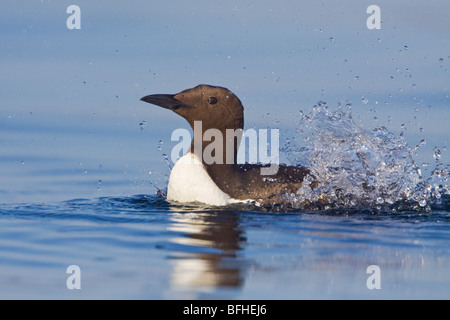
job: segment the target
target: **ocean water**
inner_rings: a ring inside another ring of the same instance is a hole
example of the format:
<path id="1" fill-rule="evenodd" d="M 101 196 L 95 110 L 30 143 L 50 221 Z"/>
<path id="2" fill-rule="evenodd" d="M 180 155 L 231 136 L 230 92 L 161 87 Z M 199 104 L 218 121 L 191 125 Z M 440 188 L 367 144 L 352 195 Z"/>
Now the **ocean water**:
<path id="1" fill-rule="evenodd" d="M 88 125 L 74 137 L 73 128 L 67 127 L 64 131 L 42 126 L 28 117 L 22 125 L 41 127 L 32 132 L 17 131 L 18 118 L 3 125 L 2 137 L 8 137 L 1 150 L 10 156 L 1 158 L 2 177 L 0 211 L 0 288 L 0 298 L 51 299 L 137 298 L 142 299 L 356 299 L 450 298 L 450 196 L 442 184 L 438 199 L 418 188 L 417 193 L 428 200 L 428 204 L 420 205 L 421 198 L 393 199 L 399 188 L 391 188 L 391 194 L 381 192 L 373 198 L 373 190 L 352 189 L 354 197 L 332 198 L 328 206 L 278 206 L 263 208 L 249 206 L 207 207 L 197 204 L 185 205 L 167 202 L 163 195 L 170 169 L 165 162 L 163 144 L 153 137 L 151 153 L 156 154 L 163 166 L 159 170 L 142 169 L 142 153 L 126 152 L 112 160 L 104 161 L 105 150 L 96 154 L 95 150 L 108 149 L 108 136 L 113 141 L 120 140 L 121 129 L 111 138 L 107 127 L 93 135 Z M 345 114 L 316 110 L 298 120 L 309 126 L 320 125 L 322 129 L 331 127 L 349 135 L 377 138 L 380 132 L 362 132 Z M 353 163 L 354 172 L 360 180 L 372 177 L 374 185 L 381 184 L 389 173 L 395 179 L 417 178 L 416 168 L 389 166 L 378 168 L 379 175 L 371 174 L 374 169 Z M 320 186 L 325 193 L 334 195 L 353 180 L 331 169 L 330 183 Z M 128 128 L 129 150 L 145 145 L 146 131 L 136 124 Z M 90 136 L 91 152 L 81 157 L 69 152 L 79 134 Z M 70 265 L 79 265 L 81 289 L 69 290 L 65 281 L 72 275 L 65 272 Z M 351 154 L 363 147 L 349 140 L 338 148 L 341 159 L 331 160 L 346 162 Z M 374 265 L 380 268 L 381 289 L 368 289 L 368 267 Z M 412 161 L 402 139 L 392 137 L 399 163 Z M 361 158 L 361 163 L 377 157 L 389 158 L 393 153 L 381 147 Z M 319 143 L 315 143 L 312 149 L 297 147 L 299 152 L 289 154 L 315 158 Z M 328 139 L 342 139 L 340 135 Z M 448 173 L 440 183 L 445 183 Z M 293 148 L 294 142 L 285 147 Z"/>
<path id="2" fill-rule="evenodd" d="M 0 165 L 0 299 L 411 299 L 450 299 L 450 236 L 449 159 L 450 79 L 449 4 L 442 1 L 377 1 L 381 9 L 381 30 L 369 30 L 366 25 L 368 5 L 354 0 L 336 2 L 248 1 L 191 1 L 187 4 L 137 0 L 113 5 L 108 1 L 76 1 L 81 9 L 81 30 L 70 30 L 66 27 L 68 1 L 5 1 L 0 14 Z M 207 207 L 200 204 L 185 205 L 167 202 L 164 196 L 171 167 L 170 153 L 177 141 L 171 141 L 172 130 L 188 127 L 185 121 L 168 111 L 139 101 L 142 96 L 155 93 L 175 93 L 201 83 L 227 87 L 241 99 L 245 107 L 245 129 L 279 129 L 281 162 L 310 167 L 312 175 L 296 194 L 286 195 L 282 202 L 266 208 L 253 206 Z M 311 191 L 307 184 L 314 179 L 320 179 L 319 187 Z M 81 273 L 67 273 L 74 264 Z M 79 282 L 80 289 L 68 288 Z"/>
<path id="3" fill-rule="evenodd" d="M 71 298 L 208 299 L 249 299 L 358 298 L 370 299 L 391 298 L 423 299 L 449 297 L 449 231 L 450 215 L 447 207 L 427 215 L 408 211 L 396 214 L 361 212 L 290 212 L 271 214 L 232 208 L 221 209 L 190 206 L 172 205 L 154 196 L 141 195 L 132 197 L 87 199 L 77 199 L 49 204 L 1 205 L 1 264 L 2 268 L 1 295 L 3 299 L 18 298 Z M 81 268 L 81 290 L 69 290 L 66 286 L 66 267 L 75 264 Z M 366 283 L 369 276 L 366 272 L 369 265 L 379 265 L 381 272 L 381 290 L 368 290 Z"/>
<path id="4" fill-rule="evenodd" d="M 407 211 L 395 215 L 365 212 L 280 212 L 273 214 L 230 208 L 223 209 L 173 205 L 153 196 L 143 195 L 119 198 L 77 199 L 49 204 L 1 205 L 1 299 L 42 299 L 109 299 L 310 299 L 448 299 L 450 278 L 448 274 L 449 259 L 450 215 L 447 207 L 427 215 Z M 66 285 L 67 278 L 66 269 L 75 263 L 81 270 L 81 290 L 69 290 Z M 366 283 L 369 276 L 366 269 L 372 265 L 380 266 L 380 289 L 369 290 Z"/>

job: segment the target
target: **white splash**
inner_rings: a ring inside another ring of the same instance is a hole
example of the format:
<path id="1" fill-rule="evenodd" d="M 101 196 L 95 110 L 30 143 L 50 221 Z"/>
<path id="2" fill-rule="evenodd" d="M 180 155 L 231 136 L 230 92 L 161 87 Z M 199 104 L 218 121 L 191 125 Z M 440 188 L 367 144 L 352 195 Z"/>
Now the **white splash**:
<path id="1" fill-rule="evenodd" d="M 440 168 L 436 174 L 426 181 L 423 180 L 420 170 L 412 156 L 413 149 L 409 148 L 401 135 L 397 137 L 385 127 L 378 127 L 369 132 L 356 125 L 352 118 L 350 110 L 345 111 L 340 108 L 334 111 L 330 111 L 326 104 L 322 102 L 313 108 L 312 114 L 301 114 L 296 137 L 288 141 L 283 150 L 292 164 L 301 164 L 311 169 L 311 174 L 295 196 L 288 197 L 292 206 L 300 208 L 316 203 L 325 203 L 327 207 L 334 207 L 338 206 L 351 207 L 391 205 L 399 201 L 414 201 L 421 207 L 425 207 L 431 196 L 436 198 L 445 193 L 450 193 L 447 183 L 448 175 L 448 168 Z M 309 184 L 315 180 L 319 181 L 320 186 L 312 190 Z M 439 180 L 430 185 L 430 179 Z"/>

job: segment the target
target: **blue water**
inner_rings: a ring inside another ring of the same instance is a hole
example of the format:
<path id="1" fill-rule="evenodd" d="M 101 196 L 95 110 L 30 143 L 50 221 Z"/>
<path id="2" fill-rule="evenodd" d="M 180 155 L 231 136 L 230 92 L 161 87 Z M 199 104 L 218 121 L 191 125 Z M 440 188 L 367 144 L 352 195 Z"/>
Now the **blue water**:
<path id="1" fill-rule="evenodd" d="M 2 122 L 0 170 L 2 179 L 0 185 L 0 298 L 62 298 L 67 299 L 96 298 L 183 299 L 254 299 L 353 298 L 376 299 L 431 298 L 450 299 L 450 200 L 444 193 L 439 201 L 430 201 L 425 208 L 408 202 L 368 206 L 363 202 L 350 206 L 321 207 L 301 209 L 277 207 L 267 210 L 255 207 L 238 207 L 214 208 L 195 205 L 186 206 L 169 203 L 158 193 L 166 188 L 170 168 L 163 156 L 173 143 L 160 140 L 161 128 L 151 122 L 143 128 L 137 120 L 115 124 L 104 119 L 102 126 L 96 121 L 67 121 L 63 125 L 32 115 L 8 119 Z M 81 270 L 81 290 L 68 290 L 66 282 L 69 276 L 66 272 L 69 265 L 78 265 Z M 369 290 L 366 284 L 369 265 L 378 265 L 381 271 L 381 289 Z M 333 120 L 335 130 L 348 121 Z"/>
<path id="2" fill-rule="evenodd" d="M 5 0 L 0 15 L 0 289 L 0 299 L 35 298 L 244 299 L 359 298 L 367 299 L 450 298 L 450 204 L 448 199 L 450 116 L 450 80 L 449 3 L 441 2 L 431 6 L 418 1 L 380 1 L 382 30 L 367 30 L 367 4 L 354 0 L 336 2 L 248 1 L 207 2 L 198 0 L 181 3 L 134 0 L 124 3 L 78 0 L 82 15 L 81 30 L 67 30 L 67 2 Z M 203 83 L 227 87 L 241 99 L 245 107 L 245 129 L 280 129 L 281 161 L 311 165 L 317 177 L 327 180 L 314 192 L 303 187 L 300 196 L 313 201 L 324 194 L 335 202 L 327 206 L 304 206 L 292 198 L 293 207 L 275 207 L 269 210 L 253 207 L 210 208 L 202 206 L 169 204 L 163 196 L 172 164 L 167 158 L 176 143 L 169 140 L 174 129 L 188 127 L 185 121 L 170 112 L 138 101 L 147 94 L 172 93 Z M 69 290 L 66 284 L 70 264 L 80 266 L 81 289 Z M 379 265 L 381 289 L 367 289 L 368 266 Z M 339 105 L 344 117 L 332 111 Z"/>
<path id="3" fill-rule="evenodd" d="M 234 207 L 219 208 L 168 203 L 157 191 L 164 191 L 170 170 L 163 157 L 167 143 L 161 143 L 148 124 L 142 131 L 138 121 L 123 124 L 121 129 L 115 124 L 99 126 L 95 121 L 80 123 L 67 121 L 63 130 L 56 122 L 44 123 L 33 114 L 22 118 L 10 119 L 2 125 L 3 150 L 8 156 L 1 157 L 0 246 L 0 298 L 62 298 L 66 299 L 97 298 L 178 299 L 255 299 L 352 298 L 376 299 L 427 298 L 450 298 L 450 198 L 446 195 L 428 208 L 404 204 L 390 206 L 317 208 L 313 209 Z M 66 272 L 69 265 L 79 265 L 81 272 L 81 290 L 68 290 L 66 283 L 69 276 Z M 379 265 L 381 272 L 381 289 L 368 290 L 366 283 L 369 265 Z M 129 142 L 118 148 L 116 142 L 122 139 Z M 85 144 L 77 146 L 79 140 Z"/>
<path id="4" fill-rule="evenodd" d="M 448 299 L 450 295 L 450 213 L 448 200 L 445 208 L 426 215 L 408 211 L 397 214 L 362 212 L 287 212 L 269 213 L 231 208 L 220 209 L 191 206 L 172 205 L 155 196 L 140 195 L 131 197 L 86 199 L 77 199 L 61 202 L 41 204 L 1 205 L 0 210 L 1 227 L 0 234 L 1 298 L 136 298 L 153 299 L 184 298 L 231 299 L 376 298 L 429 298 Z M 81 267 L 81 289 L 72 291 L 66 288 L 66 268 L 73 263 Z M 381 272 L 381 290 L 369 290 L 365 284 L 369 275 L 365 272 L 369 265 L 379 265 Z"/>

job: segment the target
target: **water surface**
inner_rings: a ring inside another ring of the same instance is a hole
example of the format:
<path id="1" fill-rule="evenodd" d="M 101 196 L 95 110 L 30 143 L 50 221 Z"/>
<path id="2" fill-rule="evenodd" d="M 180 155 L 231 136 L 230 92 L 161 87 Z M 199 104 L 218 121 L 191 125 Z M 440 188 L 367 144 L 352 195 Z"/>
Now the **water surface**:
<path id="1" fill-rule="evenodd" d="M 448 146 L 450 110 L 449 87 L 449 3 L 444 1 L 377 1 L 381 9 L 382 29 L 369 31 L 366 26 L 368 4 L 355 0 L 319 2 L 311 1 L 191 1 L 183 3 L 134 0 L 123 2 L 77 0 L 81 10 L 81 30 L 67 30 L 65 1 L 33 1 L 5 0 L 0 15 L 0 180 L 0 298 L 65 298 L 211 299 L 390 298 L 450 298 L 450 234 L 448 188 Z M 281 160 L 314 167 L 314 174 L 325 181 L 316 192 L 303 188 L 299 197 L 288 197 L 289 208 L 281 206 L 268 210 L 252 207 L 213 208 L 169 203 L 157 195 L 166 189 L 171 164 L 167 156 L 176 142 L 169 141 L 173 130 L 189 126 L 184 120 L 167 111 L 138 101 L 147 94 L 174 93 L 202 83 L 227 87 L 241 99 L 245 107 L 246 129 L 280 129 Z M 69 290 L 66 285 L 68 265 L 78 265 L 81 270 L 81 290 Z M 366 285 L 369 265 L 381 267 L 381 290 L 369 290 Z M 301 199 L 315 200 L 323 194 L 332 200 L 328 206 L 303 206 Z"/>
<path id="2" fill-rule="evenodd" d="M 450 264 L 450 213 L 448 202 L 445 207 L 430 214 L 403 212 L 396 214 L 365 212 L 299 212 L 271 213 L 227 208 L 223 209 L 173 205 L 158 197 L 142 195 L 120 198 L 76 199 L 62 202 L 42 204 L 0 205 L 1 226 L 0 231 L 1 298 L 128 298 L 151 299 L 185 298 L 228 299 L 378 298 L 429 298 L 448 299 L 450 295 L 450 277 L 448 272 Z M 81 290 L 69 290 L 66 286 L 66 267 L 74 264 L 81 267 Z M 381 290 L 369 290 L 365 284 L 369 275 L 365 272 L 369 265 L 378 265 L 381 270 Z"/>

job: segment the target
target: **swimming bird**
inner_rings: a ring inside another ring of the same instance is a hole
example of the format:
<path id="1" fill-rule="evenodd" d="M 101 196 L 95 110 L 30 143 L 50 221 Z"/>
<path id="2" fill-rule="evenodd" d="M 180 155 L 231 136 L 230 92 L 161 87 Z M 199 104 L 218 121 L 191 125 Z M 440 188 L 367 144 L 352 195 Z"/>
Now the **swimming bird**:
<path id="1" fill-rule="evenodd" d="M 303 180 L 310 172 L 307 168 L 294 166 L 279 165 L 278 170 L 275 174 L 268 176 L 260 174 L 263 165 L 255 164 L 237 164 L 237 154 L 240 138 L 239 134 L 231 138 L 225 133 L 230 129 L 236 132 L 242 132 L 244 125 L 244 108 L 240 99 L 227 88 L 202 84 L 175 94 L 154 94 L 145 96 L 140 100 L 171 110 L 186 119 L 194 131 L 194 135 L 189 151 L 176 162 L 170 174 L 167 192 L 167 200 L 185 203 L 192 202 L 198 202 L 215 206 L 220 206 L 238 202 L 252 202 L 264 206 L 276 203 L 286 194 L 295 194 L 302 185 Z M 203 156 L 205 150 L 211 142 L 204 139 L 204 133 L 209 129 L 215 129 L 221 132 L 223 152 L 217 155 L 222 161 L 209 162 L 205 160 Z M 201 131 L 193 129 L 196 121 L 201 121 Z"/>

